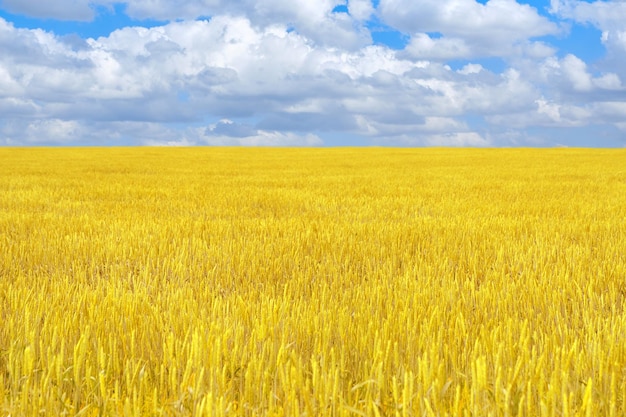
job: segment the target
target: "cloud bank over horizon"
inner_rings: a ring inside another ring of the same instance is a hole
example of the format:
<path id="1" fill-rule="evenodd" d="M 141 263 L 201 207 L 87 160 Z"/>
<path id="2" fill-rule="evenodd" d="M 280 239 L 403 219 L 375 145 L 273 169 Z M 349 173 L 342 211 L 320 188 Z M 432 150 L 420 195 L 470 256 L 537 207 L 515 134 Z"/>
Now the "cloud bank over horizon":
<path id="1" fill-rule="evenodd" d="M 38 0 L 0 0 L 0 145 L 261 145 L 294 146 L 370 145 L 409 146 L 626 146 L 626 2 L 614 0 L 597 1 L 429 0 L 414 2 L 406 0 L 291 0 L 188 0 L 173 3 L 165 0 L 60 0 L 43 4 Z"/>

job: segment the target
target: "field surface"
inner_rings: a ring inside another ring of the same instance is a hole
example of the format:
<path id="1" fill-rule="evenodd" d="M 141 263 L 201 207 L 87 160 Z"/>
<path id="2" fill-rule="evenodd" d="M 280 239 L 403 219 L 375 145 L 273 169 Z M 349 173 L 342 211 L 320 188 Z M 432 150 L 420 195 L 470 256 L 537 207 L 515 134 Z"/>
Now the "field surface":
<path id="1" fill-rule="evenodd" d="M 53 416 L 284 416 L 624 416 L 626 412 L 626 154 L 625 150 L 549 149 L 336 149 L 152 148 L 18 149 L 0 148 L 0 416 Z"/>

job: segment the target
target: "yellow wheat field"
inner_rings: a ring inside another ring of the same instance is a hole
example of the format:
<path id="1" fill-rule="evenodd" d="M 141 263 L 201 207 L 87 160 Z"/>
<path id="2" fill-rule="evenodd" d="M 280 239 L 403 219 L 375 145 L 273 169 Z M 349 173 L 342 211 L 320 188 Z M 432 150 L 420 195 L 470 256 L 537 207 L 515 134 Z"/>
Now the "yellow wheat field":
<path id="1" fill-rule="evenodd" d="M 626 414 L 626 158 L 625 150 L 326 149 L 140 148 L 84 149 L 0 149 L 0 415 L 7 416 L 302 416 L 622 416 Z"/>

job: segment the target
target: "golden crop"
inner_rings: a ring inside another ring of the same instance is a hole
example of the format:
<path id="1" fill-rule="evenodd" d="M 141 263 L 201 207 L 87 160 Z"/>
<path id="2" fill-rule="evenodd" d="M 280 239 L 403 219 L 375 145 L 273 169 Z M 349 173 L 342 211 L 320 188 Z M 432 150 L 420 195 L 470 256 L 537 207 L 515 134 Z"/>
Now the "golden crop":
<path id="1" fill-rule="evenodd" d="M 216 148 L 6 149 L 0 149 L 0 415 L 251 416 L 622 416 L 626 414 L 626 154 L 624 150 L 518 149 L 262 149 Z"/>

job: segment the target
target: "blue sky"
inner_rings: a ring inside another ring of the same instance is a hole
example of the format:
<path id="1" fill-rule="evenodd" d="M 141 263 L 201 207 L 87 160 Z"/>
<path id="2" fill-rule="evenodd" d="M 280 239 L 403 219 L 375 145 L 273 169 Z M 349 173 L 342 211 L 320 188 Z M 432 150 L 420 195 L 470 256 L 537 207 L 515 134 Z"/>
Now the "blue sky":
<path id="1" fill-rule="evenodd" d="M 122 1 L 100 0 L 0 0 L 0 145 L 267 145 L 290 146 L 555 146 L 626 147 L 626 2 L 614 0 L 594 1 L 564 0 L 528 1 L 502 0 L 316 0 L 229 0 L 136 0 Z"/>

